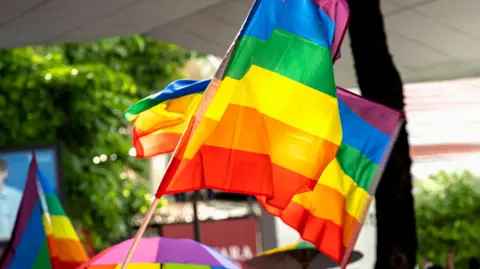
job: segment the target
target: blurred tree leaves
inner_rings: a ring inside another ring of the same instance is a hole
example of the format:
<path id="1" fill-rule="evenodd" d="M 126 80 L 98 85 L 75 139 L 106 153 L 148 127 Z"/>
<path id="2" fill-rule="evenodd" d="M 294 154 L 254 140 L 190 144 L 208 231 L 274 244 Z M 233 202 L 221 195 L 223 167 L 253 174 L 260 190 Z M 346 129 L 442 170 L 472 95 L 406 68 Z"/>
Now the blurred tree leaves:
<path id="1" fill-rule="evenodd" d="M 128 152 L 131 147 L 127 123 L 123 118 L 123 111 L 133 103 L 165 86 L 169 81 L 179 78 L 179 70 L 190 57 L 190 52 L 173 45 L 153 40 L 148 37 L 132 36 L 119 38 L 111 38 L 84 44 L 73 44 L 54 46 L 37 46 L 0 51 L 0 147 L 20 146 L 57 140 L 62 144 L 62 165 L 67 191 L 67 209 L 73 221 L 93 231 L 95 246 L 101 248 L 128 235 L 131 220 L 134 215 L 147 210 L 151 198 L 144 178 L 146 162 L 129 156 Z M 96 165 L 92 159 L 103 154 L 108 158 Z M 134 180 L 128 176 L 130 169 L 139 173 Z"/>
<path id="2" fill-rule="evenodd" d="M 427 258 L 435 263 L 445 265 L 446 256 L 453 246 L 456 248 L 457 254 L 455 261 L 458 268 L 468 268 L 468 258 L 480 255 L 480 178 L 473 175 L 466 171 L 453 173 L 449 174 L 441 170 L 438 174 L 430 176 L 429 179 L 418 181 L 417 183 L 415 195 L 417 226 L 417 231 L 419 243 L 419 254 Z"/>
<path id="3" fill-rule="evenodd" d="M 106 39 L 87 44 L 71 44 L 64 47 L 67 58 L 70 62 L 79 63 L 101 62 L 107 65 L 113 70 L 130 74 L 134 78 L 137 85 L 137 97 L 142 98 L 152 93 L 152 89 L 156 89 L 172 81 L 170 80 L 178 76 L 179 68 L 179 63 L 184 63 L 191 55 L 190 51 L 180 49 L 175 45 L 156 41 L 150 37 L 136 36 L 128 38 L 123 38 L 119 37 Z"/>

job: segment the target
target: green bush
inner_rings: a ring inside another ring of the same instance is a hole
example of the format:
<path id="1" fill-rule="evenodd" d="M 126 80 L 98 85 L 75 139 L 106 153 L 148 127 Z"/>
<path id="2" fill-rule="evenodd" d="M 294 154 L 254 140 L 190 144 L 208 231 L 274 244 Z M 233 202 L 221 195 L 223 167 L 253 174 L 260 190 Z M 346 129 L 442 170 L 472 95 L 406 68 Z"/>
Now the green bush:
<path id="1" fill-rule="evenodd" d="M 457 268 L 468 268 L 468 261 L 469 257 L 480 255 L 480 178 L 473 175 L 467 171 L 451 173 L 451 174 L 441 171 L 435 175 L 431 175 L 429 179 L 418 181 L 415 191 L 415 203 L 419 249 L 419 255 L 427 258 L 435 263 L 445 265 L 446 256 L 453 247 L 457 250 L 457 255 L 455 260 Z"/>

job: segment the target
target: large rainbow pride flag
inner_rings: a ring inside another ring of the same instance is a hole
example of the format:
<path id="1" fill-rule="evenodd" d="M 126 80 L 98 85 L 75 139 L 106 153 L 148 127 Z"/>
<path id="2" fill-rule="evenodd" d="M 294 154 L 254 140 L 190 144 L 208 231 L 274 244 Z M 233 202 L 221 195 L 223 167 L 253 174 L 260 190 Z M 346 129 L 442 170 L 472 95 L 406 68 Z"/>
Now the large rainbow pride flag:
<path id="1" fill-rule="evenodd" d="M 86 253 L 69 219 L 66 215 L 57 196 L 48 182 L 38 168 L 34 152 L 28 173 L 28 177 L 11 239 L 0 259 L 0 269 L 73 269 L 80 265 L 88 260 Z"/>
<path id="2" fill-rule="evenodd" d="M 256 196 L 268 212 L 281 218 L 301 234 L 302 238 L 315 244 L 318 249 L 338 262 L 346 265 L 372 199 L 392 146 L 396 139 L 398 130 L 403 123 L 403 115 L 397 111 L 365 99 L 340 88 L 335 88 L 336 106 L 331 111 L 338 111 L 342 137 L 334 157 L 319 176 L 312 189 L 304 188 L 297 191 L 284 207 L 269 203 L 265 194 Z M 237 109 L 234 115 L 226 114 L 232 103 L 238 106 L 250 98 L 257 102 L 254 90 L 256 85 L 238 86 L 246 78 L 254 67 L 256 71 L 262 67 L 245 65 L 245 69 L 249 72 L 240 74 L 238 80 L 228 84 L 230 71 L 235 69 L 235 49 L 232 59 L 226 67 L 226 75 L 212 80 L 203 100 L 188 125 L 175 155 L 178 159 L 190 145 L 194 132 L 206 132 L 201 128 L 202 120 L 197 120 L 202 114 L 208 118 L 208 110 L 213 108 L 219 113 L 219 122 L 228 119 L 236 124 L 231 125 L 214 123 L 210 134 L 206 141 L 212 144 L 221 142 L 224 146 L 234 146 L 243 141 L 262 141 L 262 137 L 268 140 L 283 135 L 301 138 L 315 146 L 313 139 L 305 139 L 301 132 L 286 132 L 280 128 L 268 133 L 269 120 L 264 118 L 252 117 L 247 109 Z M 198 168 L 206 158 L 217 158 L 217 169 L 226 169 L 238 178 L 223 175 L 223 181 L 239 180 L 239 184 L 249 184 L 249 170 L 251 163 L 263 164 L 254 159 L 232 160 L 212 152 L 208 157 L 204 152 L 196 166 L 188 163 L 183 159 L 169 168 L 176 186 L 172 192 L 179 191 L 179 183 L 201 184 L 202 177 L 208 177 L 214 174 L 213 168 L 207 173 Z M 289 107 L 286 103 L 277 103 L 276 95 L 270 91 L 271 106 L 280 111 L 297 116 L 296 120 L 317 124 L 326 119 L 316 115 L 299 115 L 297 111 L 302 111 L 301 104 L 309 105 L 309 101 L 295 103 L 296 93 L 291 93 L 290 97 L 293 101 Z M 272 153 L 277 152 L 287 156 L 293 155 L 297 157 L 310 158 L 312 165 L 318 164 L 316 159 L 303 154 L 296 140 L 281 140 L 275 144 L 278 148 L 268 148 Z M 261 77 L 266 80 L 259 83 L 261 89 L 270 87 L 268 83 L 273 83 L 278 91 L 282 91 L 285 85 L 292 87 L 289 83 L 275 84 L 274 75 Z M 201 93 L 204 89 L 188 87 L 188 83 L 184 83 L 181 88 L 176 89 L 176 96 Z M 250 54 L 242 50 L 243 56 L 255 64 L 257 57 L 265 57 L 259 52 Z M 250 133 L 243 130 L 253 124 L 266 125 Z M 310 75 L 308 67 L 301 67 L 294 61 L 299 72 L 305 72 Z M 298 52 L 298 58 L 306 65 L 310 59 L 302 57 L 302 52 Z M 159 188 L 158 195 L 169 191 L 170 185 Z M 220 103 L 216 98 L 230 99 L 218 108 L 214 106 Z M 274 54 L 285 54 L 285 51 L 276 51 L 274 47 L 267 53 Z M 290 181 L 279 183 L 278 188 L 288 188 Z M 289 46 L 295 44 L 295 38 L 283 40 Z M 258 3 L 270 3 L 270 1 L 257 1 L 257 7 L 252 10 L 262 10 Z M 330 76 L 321 77 L 324 73 L 317 70 L 317 75 L 324 79 Z M 269 154 L 270 162 L 274 163 L 275 156 Z M 187 121 L 177 123 L 184 129 Z M 136 112 L 148 111 L 149 107 L 144 107 Z M 246 153 L 256 152 L 252 146 Z M 227 187 L 227 191 L 233 191 L 228 187 L 229 182 L 223 182 Z M 268 22 L 276 21 L 265 15 Z M 253 178 L 262 183 L 263 177 Z M 211 135 L 217 130 L 221 131 L 215 136 Z M 229 85 L 238 84 L 229 88 L 221 85 Z M 231 168 L 238 164 L 237 171 Z M 293 174 L 289 180 L 296 180 Z M 259 82 L 252 79 L 248 83 Z M 282 5 L 279 0 L 275 5 Z M 254 48 L 262 45 L 254 44 Z M 266 177 L 272 175 L 267 172 Z"/>
<path id="3" fill-rule="evenodd" d="M 343 135 L 341 145 L 334 161 L 329 164 L 312 191 L 296 194 L 286 208 L 282 210 L 268 205 L 263 197 L 257 197 L 269 213 L 280 217 L 289 225 L 299 231 L 305 240 L 315 243 L 320 250 L 334 259 L 339 261 L 355 241 L 364 220 L 364 215 L 374 195 L 378 181 L 389 155 L 390 148 L 395 141 L 399 127 L 403 122 L 403 117 L 401 113 L 382 105 L 365 99 L 341 88 L 337 88 L 337 95 L 339 99 L 339 109 Z M 192 92 L 186 83 L 180 88 L 174 89 L 178 96 L 193 94 L 201 94 L 206 89 L 197 88 Z M 179 122 L 177 126 L 185 126 L 186 122 Z M 170 143 L 178 143 L 178 138 Z M 168 151 L 165 147 L 162 151 Z"/>

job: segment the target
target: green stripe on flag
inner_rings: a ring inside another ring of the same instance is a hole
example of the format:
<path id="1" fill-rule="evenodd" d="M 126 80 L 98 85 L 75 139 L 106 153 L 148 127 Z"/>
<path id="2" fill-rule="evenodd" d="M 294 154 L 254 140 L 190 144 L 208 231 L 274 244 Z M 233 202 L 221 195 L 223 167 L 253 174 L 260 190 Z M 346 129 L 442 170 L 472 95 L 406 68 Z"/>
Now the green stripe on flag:
<path id="1" fill-rule="evenodd" d="M 228 69 L 225 75 L 240 81 L 249 69 L 251 65 L 255 65 L 284 76 L 308 86 L 336 98 L 336 88 L 333 71 L 333 63 L 331 53 L 329 49 L 312 42 L 306 39 L 282 30 L 275 29 L 267 42 L 253 37 L 245 36 L 240 40 Z"/>
<path id="2" fill-rule="evenodd" d="M 374 180 L 376 172 L 379 167 L 374 163 L 366 157 L 357 149 L 342 142 L 337 153 L 336 157 L 343 171 L 360 187 L 368 192 L 372 181 Z"/>
<path id="3" fill-rule="evenodd" d="M 66 214 L 57 196 L 55 195 L 48 194 L 44 196 L 47 204 L 48 210 L 50 215 L 66 216 Z"/>
<path id="4" fill-rule="evenodd" d="M 49 251 L 47 241 L 45 241 L 41 248 L 39 253 L 31 269 L 52 269 L 52 268 Z"/>

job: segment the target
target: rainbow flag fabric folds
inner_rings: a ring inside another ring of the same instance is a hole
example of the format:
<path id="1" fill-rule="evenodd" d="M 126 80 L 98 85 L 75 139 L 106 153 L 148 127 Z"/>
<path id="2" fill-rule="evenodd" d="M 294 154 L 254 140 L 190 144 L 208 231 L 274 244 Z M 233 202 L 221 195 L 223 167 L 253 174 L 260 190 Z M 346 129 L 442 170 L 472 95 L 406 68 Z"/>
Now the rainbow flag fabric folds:
<path id="1" fill-rule="evenodd" d="M 310 0 L 286 1 L 265 0 L 257 1 L 234 47 L 223 77 L 212 81 L 186 130 L 158 191 L 156 196 L 205 188 L 256 195 L 266 197 L 267 204 L 284 209 L 295 193 L 302 190 L 311 190 L 328 164 L 334 159 L 342 138 L 342 133 L 334 79 L 331 47 L 334 39 L 335 30 L 334 23 L 320 7 Z"/>
<path id="2" fill-rule="evenodd" d="M 181 135 L 185 129 L 188 120 L 192 115 L 201 98 L 200 93 L 208 86 L 209 80 L 202 81 L 184 80 L 179 80 L 171 83 L 163 90 L 156 94 L 146 97 L 128 109 L 125 113 L 125 118 L 134 123 L 133 132 L 133 144 L 136 151 L 136 156 L 140 158 L 146 158 L 165 153 L 172 152 L 178 143 Z"/>
<path id="3" fill-rule="evenodd" d="M 396 138 L 398 129 L 403 122 L 403 114 L 379 104 L 372 102 L 341 88 L 337 88 L 338 104 L 343 135 L 341 145 L 335 159 L 327 167 L 312 191 L 296 194 L 284 210 L 267 205 L 264 197 L 257 197 L 269 213 L 280 217 L 289 225 L 299 231 L 304 239 L 314 243 L 324 253 L 340 263 L 343 257 L 348 257 L 351 251 L 349 247 L 353 245 L 364 220 L 364 214 L 367 210 L 373 197 L 378 181 L 389 155 L 389 151 Z M 196 94 L 202 93 L 204 89 L 198 88 Z"/>
<path id="4" fill-rule="evenodd" d="M 157 196 L 203 188 L 209 188 L 255 195 L 268 212 L 277 216 L 300 233 L 304 240 L 314 243 L 319 250 L 344 266 L 347 264 L 371 201 L 404 117 L 401 113 L 336 87 L 333 79 L 332 60 L 338 58 L 340 45 L 348 18 L 344 1 L 301 0 L 274 1 L 257 1 L 231 52 L 215 77 L 210 83 L 186 128 L 165 176 L 157 192 Z M 204 88 L 191 89 L 188 94 L 203 94 Z M 177 97 L 183 97 L 187 92 L 178 92 Z M 336 13 L 325 8 L 337 7 Z M 185 121 L 178 124 L 184 129 Z"/>
<path id="5" fill-rule="evenodd" d="M 305 192 L 296 194 L 284 210 L 269 206 L 262 197 L 257 197 L 268 212 L 279 217 L 287 224 L 299 232 L 304 240 L 314 243 L 319 250 L 341 264 L 346 265 L 353 249 L 378 183 L 389 156 L 391 148 L 396 140 L 399 129 L 404 121 L 403 115 L 399 112 L 379 104 L 375 103 L 342 89 L 338 89 L 339 106 L 343 137 L 335 159 L 327 167 L 312 191 Z"/>
<path id="6" fill-rule="evenodd" d="M 39 170 L 35 159 L 35 155 L 33 155 L 24 192 L 11 239 L 0 259 L 0 269 L 73 269 L 80 265 L 88 260 L 86 253 L 77 236 L 58 199 Z"/>

